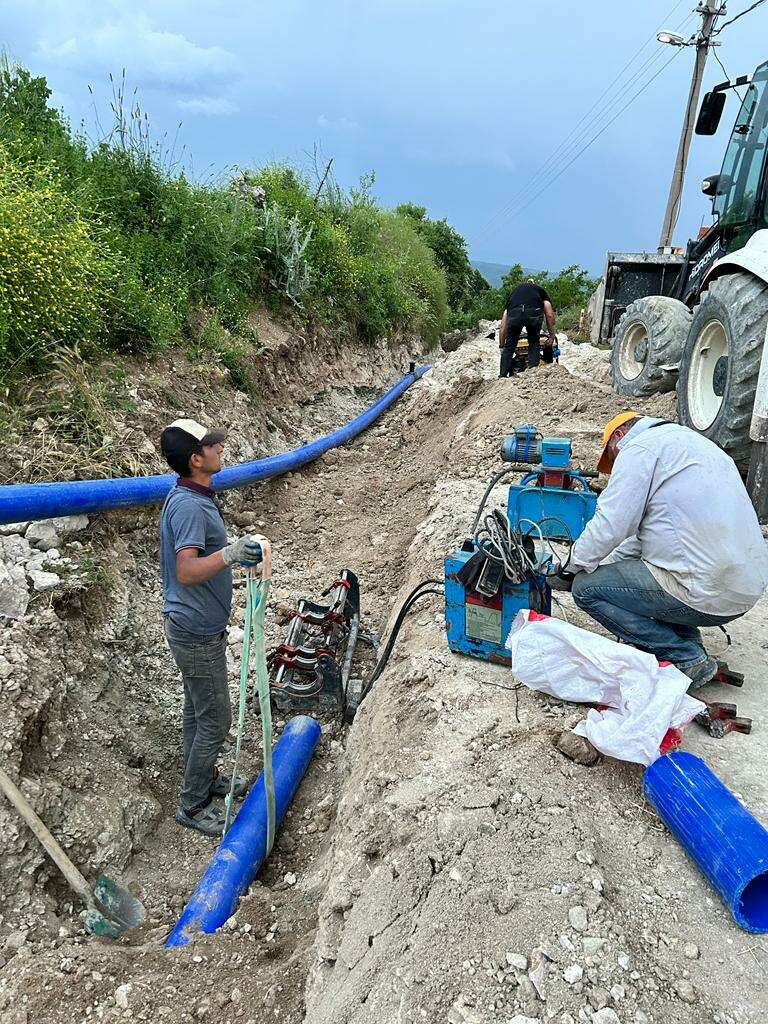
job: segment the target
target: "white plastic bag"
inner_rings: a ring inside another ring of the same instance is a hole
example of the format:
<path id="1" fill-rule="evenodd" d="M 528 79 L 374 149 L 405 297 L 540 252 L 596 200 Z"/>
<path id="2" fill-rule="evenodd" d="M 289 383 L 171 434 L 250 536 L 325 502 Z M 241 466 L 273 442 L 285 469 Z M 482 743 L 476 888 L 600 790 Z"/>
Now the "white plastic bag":
<path id="1" fill-rule="evenodd" d="M 703 703 L 686 694 L 690 679 L 672 665 L 661 666 L 654 656 L 554 618 L 523 610 L 516 617 L 506 644 L 510 651 L 513 671 L 518 680 L 530 688 L 569 701 L 607 705 L 606 710 L 590 710 L 586 718 L 573 731 L 587 737 L 598 750 L 609 756 L 648 765 L 659 756 L 659 747 L 668 729 L 683 727 L 706 708 Z"/>

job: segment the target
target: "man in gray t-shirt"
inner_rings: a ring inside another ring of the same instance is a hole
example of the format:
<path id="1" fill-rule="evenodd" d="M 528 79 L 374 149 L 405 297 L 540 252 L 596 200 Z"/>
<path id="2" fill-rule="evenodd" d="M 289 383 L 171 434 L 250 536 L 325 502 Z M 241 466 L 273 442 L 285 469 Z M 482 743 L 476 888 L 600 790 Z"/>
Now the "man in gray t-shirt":
<path id="1" fill-rule="evenodd" d="M 163 614 L 167 644 L 182 675 L 184 691 L 183 731 L 184 747 L 184 778 L 176 820 L 211 836 L 221 836 L 225 816 L 212 802 L 213 797 L 227 795 L 232 780 L 217 772 L 216 763 L 232 722 L 226 663 L 226 632 L 231 608 L 233 563 L 254 569 L 261 561 L 261 547 L 255 538 L 243 537 L 228 546 L 225 526 L 211 477 L 220 470 L 225 430 L 209 430 L 191 419 L 178 419 L 164 430 L 160 440 L 164 457 L 180 477 L 164 502 L 160 523 L 161 543 L 160 548 L 164 594 Z M 247 787 L 245 778 L 236 779 L 235 795 L 243 796 Z"/>

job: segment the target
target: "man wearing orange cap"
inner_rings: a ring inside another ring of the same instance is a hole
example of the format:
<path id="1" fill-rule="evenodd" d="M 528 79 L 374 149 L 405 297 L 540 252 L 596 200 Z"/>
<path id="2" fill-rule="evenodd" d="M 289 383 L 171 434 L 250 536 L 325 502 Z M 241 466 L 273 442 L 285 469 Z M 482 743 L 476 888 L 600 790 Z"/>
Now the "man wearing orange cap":
<path id="1" fill-rule="evenodd" d="M 614 417 L 605 427 L 598 470 L 611 478 L 600 496 L 595 515 L 572 548 L 569 569 L 576 573 L 571 588 L 575 603 L 619 638 L 674 664 L 690 677 L 695 688 L 709 681 L 717 670 L 717 662 L 706 653 L 699 626 L 720 626 L 746 613 L 757 601 L 768 583 L 768 552 L 754 510 L 733 460 L 706 437 L 678 424 L 626 412 Z"/>

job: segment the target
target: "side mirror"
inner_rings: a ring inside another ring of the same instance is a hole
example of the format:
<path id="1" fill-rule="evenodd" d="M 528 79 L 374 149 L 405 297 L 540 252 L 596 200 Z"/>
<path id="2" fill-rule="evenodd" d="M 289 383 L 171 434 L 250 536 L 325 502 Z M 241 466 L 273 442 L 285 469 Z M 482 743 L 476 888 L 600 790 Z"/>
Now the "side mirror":
<path id="1" fill-rule="evenodd" d="M 714 135 L 718 128 L 726 100 L 725 92 L 706 92 L 701 106 L 695 128 L 695 133 L 699 135 Z"/>
<path id="2" fill-rule="evenodd" d="M 720 178 L 720 175 L 716 174 L 708 177 L 703 180 L 701 186 L 701 190 L 703 194 L 712 197 L 716 196 L 718 193 L 718 186 Z"/>

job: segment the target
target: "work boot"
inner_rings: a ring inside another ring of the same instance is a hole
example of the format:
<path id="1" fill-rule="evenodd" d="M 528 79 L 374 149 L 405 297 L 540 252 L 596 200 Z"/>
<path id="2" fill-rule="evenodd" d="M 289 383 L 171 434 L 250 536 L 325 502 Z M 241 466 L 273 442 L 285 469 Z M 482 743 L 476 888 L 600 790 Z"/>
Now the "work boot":
<path id="1" fill-rule="evenodd" d="M 704 659 L 685 668 L 679 668 L 683 673 L 690 678 L 691 682 L 687 691 L 695 690 L 710 682 L 718 672 L 719 667 L 718 663 L 715 659 L 705 655 Z"/>
<path id="2" fill-rule="evenodd" d="M 213 797 L 226 797 L 230 793 L 232 777 L 222 773 L 215 769 L 214 780 L 209 794 Z M 239 799 L 245 796 L 248 790 L 248 781 L 246 777 L 239 775 L 235 777 L 234 798 Z"/>
<path id="3" fill-rule="evenodd" d="M 203 807 L 194 808 L 188 811 L 179 805 L 174 818 L 184 826 L 195 829 L 208 836 L 219 839 L 223 834 L 225 821 L 223 812 L 211 802 Z"/>

